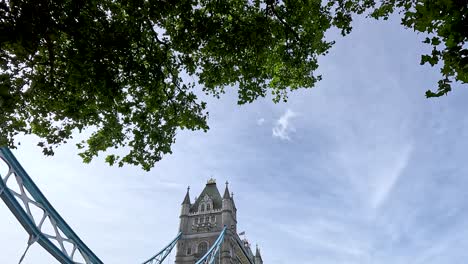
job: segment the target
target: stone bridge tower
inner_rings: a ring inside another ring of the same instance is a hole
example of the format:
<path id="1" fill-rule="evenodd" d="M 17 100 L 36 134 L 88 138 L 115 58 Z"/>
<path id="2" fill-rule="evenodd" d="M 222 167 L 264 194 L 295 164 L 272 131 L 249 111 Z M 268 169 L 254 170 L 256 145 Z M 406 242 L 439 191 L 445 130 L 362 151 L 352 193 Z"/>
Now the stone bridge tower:
<path id="1" fill-rule="evenodd" d="M 180 219 L 179 231 L 182 232 L 182 236 L 177 245 L 177 250 L 175 264 L 193 264 L 204 255 L 213 244 L 221 232 L 225 225 L 227 228 L 223 244 L 218 257 L 216 264 L 234 264 L 238 263 L 247 264 L 263 264 L 257 247 L 256 257 L 252 254 L 249 243 L 240 239 L 237 233 L 237 211 L 232 194 L 230 194 L 227 181 L 223 196 L 221 196 L 214 179 L 210 179 L 201 193 L 192 205 L 188 189 L 182 204 Z"/>

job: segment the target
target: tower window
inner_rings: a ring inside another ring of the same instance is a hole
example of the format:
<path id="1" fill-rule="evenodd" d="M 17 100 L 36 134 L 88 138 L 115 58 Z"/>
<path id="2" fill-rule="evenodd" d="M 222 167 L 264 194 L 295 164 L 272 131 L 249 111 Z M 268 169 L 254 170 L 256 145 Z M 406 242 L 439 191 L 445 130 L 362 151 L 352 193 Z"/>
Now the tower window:
<path id="1" fill-rule="evenodd" d="M 191 247 L 188 247 L 187 250 L 187 255 L 191 255 L 192 251 L 191 253 Z"/>
<path id="2" fill-rule="evenodd" d="M 208 243 L 206 242 L 202 242 L 198 244 L 198 253 L 199 255 L 203 255 L 207 252 L 208 248 Z"/>
<path id="3" fill-rule="evenodd" d="M 201 210 L 199 211 L 204 212 L 205 210 L 205 204 L 202 204 L 201 206 Z"/>
<path id="4" fill-rule="evenodd" d="M 211 209 L 211 205 L 209 204 L 207 204 L 207 211 L 210 211 Z"/>

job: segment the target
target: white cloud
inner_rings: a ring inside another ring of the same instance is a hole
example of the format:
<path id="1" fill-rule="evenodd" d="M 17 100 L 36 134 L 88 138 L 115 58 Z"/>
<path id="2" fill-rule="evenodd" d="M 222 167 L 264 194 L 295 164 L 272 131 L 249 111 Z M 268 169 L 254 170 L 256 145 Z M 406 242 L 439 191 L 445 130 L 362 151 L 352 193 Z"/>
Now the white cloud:
<path id="1" fill-rule="evenodd" d="M 273 137 L 277 137 L 283 140 L 290 140 L 289 134 L 290 132 L 294 132 L 295 130 L 292 126 L 291 128 L 290 120 L 297 115 L 296 113 L 289 109 L 287 109 L 285 113 L 278 119 L 275 126 L 273 127 L 272 132 Z"/>
<path id="2" fill-rule="evenodd" d="M 400 263 L 431 264 L 462 263 L 468 258 L 466 232 L 461 232 L 468 222 L 466 191 L 468 181 L 465 176 L 468 169 L 463 159 L 467 154 L 468 119 L 464 117 L 467 93 L 462 91 L 435 101 L 425 101 L 423 88 L 435 84 L 437 79 L 430 71 L 414 65 L 420 55 L 418 36 L 411 39 L 402 27 L 401 34 L 389 34 L 393 27 L 377 28 L 372 24 L 357 26 L 352 35 L 335 45 L 333 53 L 320 65 L 325 77 L 314 90 L 293 93 L 276 117 L 270 115 L 278 106 L 266 100 L 244 107 L 233 104 L 237 97 L 232 88 L 222 100 L 210 99 L 210 131 L 206 133 L 180 131 L 172 155 L 168 155 L 148 174 L 135 167 L 108 167 L 102 160 L 83 165 L 72 144 L 59 149 L 54 157 L 44 158 L 33 142 L 24 141 L 15 154 L 47 198 L 81 238 L 106 263 L 131 263 L 144 260 L 166 245 L 177 232 L 180 205 L 189 184 L 191 199 L 199 195 L 210 175 L 218 179 L 219 188 L 223 188 L 224 179 L 230 181 L 238 209 L 238 230 L 245 230 L 253 241 L 259 242 L 265 262 L 272 264 L 295 263 L 347 264 Z M 27 241 L 27 234 L 5 205 L 0 200 L 0 245 L 4 250 L 0 256 L 0 263 L 17 263 Z M 301 144 L 284 144 L 278 152 L 276 147 L 256 139 L 266 135 L 257 125 L 267 126 L 267 138 L 273 126 L 273 137 L 296 140 L 292 126 L 299 130 L 293 112 L 287 108 L 293 109 L 301 116 L 300 131 L 308 136 L 301 139 Z M 24 263 L 53 263 L 52 257 L 38 245 L 33 245 Z M 128 243 L 105 243 L 125 238 Z M 399 21 L 385 22 L 400 29 Z M 349 46 L 357 47 L 357 52 L 349 53 Z M 253 120 L 253 126 L 241 126 Z M 371 30 L 382 32 L 375 37 Z M 399 42 L 388 40 L 390 35 Z"/>
<path id="3" fill-rule="evenodd" d="M 263 118 L 261 118 L 257 120 L 257 125 L 261 126 L 262 125 L 265 123 L 265 119 Z"/>
<path id="4" fill-rule="evenodd" d="M 343 227 L 348 223 L 343 223 L 335 222 L 330 219 L 323 220 L 322 218 L 314 221 L 303 224 L 295 223 L 294 225 L 281 223 L 275 222 L 277 223 L 272 224 L 278 231 L 283 232 L 308 246 L 312 245 L 317 249 L 319 249 L 337 253 L 340 255 L 359 257 L 364 258 L 367 254 L 367 242 L 364 238 L 357 242 L 356 240 L 351 232 L 342 232 Z"/>
<path id="5" fill-rule="evenodd" d="M 380 177 L 378 182 L 376 182 L 375 189 L 371 199 L 371 206 L 376 209 L 379 208 L 382 203 L 384 203 L 404 169 L 405 169 L 408 163 L 412 149 L 412 145 L 409 145 L 402 150 L 394 161 L 392 165 L 386 169 L 384 174 Z"/>
<path id="6" fill-rule="evenodd" d="M 410 140 L 396 139 L 386 134 L 384 130 L 380 129 L 373 130 L 373 133 L 379 133 L 384 137 L 380 140 L 370 140 L 368 134 L 363 130 L 364 126 L 355 131 L 357 132 L 348 137 L 341 135 L 340 147 L 334 152 L 332 160 L 336 167 L 344 168 L 341 175 L 346 175 L 350 181 L 352 188 L 360 198 L 358 200 L 364 204 L 375 213 L 380 209 L 383 204 L 391 197 L 396 185 L 404 173 L 411 159 L 414 145 Z M 379 146 L 374 148 L 372 145 Z M 358 135 L 361 135 L 361 140 Z"/>

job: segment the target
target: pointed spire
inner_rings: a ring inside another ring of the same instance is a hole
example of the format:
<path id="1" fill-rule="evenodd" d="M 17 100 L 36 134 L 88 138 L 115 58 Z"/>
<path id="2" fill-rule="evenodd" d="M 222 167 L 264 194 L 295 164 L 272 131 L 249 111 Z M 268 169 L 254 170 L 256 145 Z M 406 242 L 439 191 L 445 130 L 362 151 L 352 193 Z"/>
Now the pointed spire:
<path id="1" fill-rule="evenodd" d="M 227 180 L 225 184 L 226 184 L 224 195 L 223 194 L 223 199 L 231 199 L 230 195 L 229 194 L 228 184 L 229 184 Z"/>
<path id="2" fill-rule="evenodd" d="M 258 264 L 263 264 L 262 258 L 260 252 L 260 250 L 257 243 L 256 248 L 255 259 L 255 263 L 257 264 L 258 261 Z"/>
<path id="3" fill-rule="evenodd" d="M 260 252 L 258 245 L 257 243 L 256 245 L 256 251 L 255 256 L 257 257 L 261 257 Z"/>
<path id="4" fill-rule="evenodd" d="M 187 204 L 191 205 L 190 204 L 190 199 L 189 194 L 190 186 L 187 187 L 187 192 L 183 201 L 182 205 Z"/>
<path id="5" fill-rule="evenodd" d="M 233 207 L 236 208 L 236 206 L 234 200 L 234 194 L 235 193 L 231 192 L 231 198 Z"/>

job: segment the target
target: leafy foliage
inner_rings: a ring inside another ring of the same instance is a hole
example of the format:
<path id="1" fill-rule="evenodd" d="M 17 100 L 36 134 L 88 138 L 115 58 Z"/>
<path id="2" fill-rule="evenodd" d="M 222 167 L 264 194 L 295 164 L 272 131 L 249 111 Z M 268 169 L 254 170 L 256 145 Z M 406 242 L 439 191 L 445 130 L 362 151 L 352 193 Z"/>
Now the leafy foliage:
<path id="1" fill-rule="evenodd" d="M 398 8 L 403 14 L 402 24 L 418 31 L 436 34 L 425 42 L 435 47 L 432 54 L 422 56 L 422 63 L 436 64 L 443 60 L 442 76 L 437 93 L 428 91 L 427 96 L 439 96 L 449 91 L 452 79 L 467 83 L 467 55 L 466 44 L 467 7 L 465 1 L 431 0 L 410 1 L 386 0 L 377 5 L 373 0 L 284 0 L 182 0 L 178 1 L 152 0 L 113 1 L 109 0 L 0 0 L 0 7 L 0 127 L 0 145 L 16 146 L 15 137 L 20 133 L 37 135 L 43 140 L 38 144 L 46 155 L 52 155 L 55 147 L 70 140 L 75 132 L 90 129 L 94 131 L 88 139 L 78 144 L 83 160 L 88 163 L 101 152 L 110 153 L 105 160 L 110 164 L 135 164 L 148 171 L 165 154 L 170 153 L 178 129 L 208 130 L 205 102 L 200 102 L 194 92 L 195 85 L 200 85 L 207 94 L 220 96 L 227 87 L 238 86 L 238 104 L 245 104 L 272 93 L 274 102 L 286 101 L 288 92 L 301 88 L 312 88 L 321 77 L 315 74 L 318 57 L 327 53 L 334 42 L 325 40 L 325 31 L 336 26 L 344 36 L 351 32 L 352 15 L 368 12 L 370 16 L 385 19 Z M 123 157 L 112 154 L 112 148 L 130 147 Z"/>
<path id="2" fill-rule="evenodd" d="M 463 83 L 468 83 L 468 47 L 466 44 L 468 40 L 468 1 L 464 0 L 424 0 L 414 1 L 392 0 L 386 0 L 370 15 L 376 18 L 388 18 L 388 16 L 393 10 L 398 9 L 401 14 L 403 12 L 402 25 L 415 31 L 432 35 L 432 37 L 427 37 L 423 42 L 432 46 L 432 50 L 431 54 L 422 55 L 421 60 L 421 65 L 426 64 L 434 66 L 440 62 L 442 62 L 441 72 L 442 78 L 438 83 L 438 88 L 436 92 L 429 90 L 425 93 L 427 97 L 438 97 L 446 94 L 452 90 L 451 84 L 454 80 Z"/>
<path id="3" fill-rule="evenodd" d="M 351 14 L 361 14 L 367 12 L 368 17 L 387 20 L 392 13 L 397 12 L 402 14 L 401 24 L 405 27 L 421 33 L 429 35 L 423 42 L 432 46 L 432 53 L 421 55 L 421 65 L 428 64 L 435 66 L 442 62 L 441 71 L 442 79 L 438 81 L 438 88 L 436 92 L 429 90 L 426 93 L 426 97 L 439 97 L 446 94 L 452 90 L 451 82 L 457 81 L 464 84 L 468 83 L 468 1 L 464 0 L 384 0 L 375 2 L 374 0 L 337 0 L 333 1 L 329 1 L 327 5 L 336 7 L 337 13 L 336 18 L 340 18 L 337 23 L 345 23 L 343 27 L 348 34 L 351 29 Z"/>
<path id="4" fill-rule="evenodd" d="M 78 144 L 84 161 L 89 162 L 101 152 L 120 147 L 129 146 L 129 153 L 122 157 L 111 154 L 105 159 L 109 163 L 121 166 L 126 163 L 140 165 L 147 171 L 165 154 L 171 152 L 177 129 L 208 130 L 205 104 L 198 100 L 193 90 L 195 78 L 205 91 L 218 97 L 226 86 L 239 85 L 239 104 L 250 102 L 270 91 L 274 95 L 275 101 L 285 100 L 288 89 L 293 90 L 302 87 L 312 87 L 320 77 L 312 74 L 317 67 L 317 56 L 324 53 L 331 47 L 331 43 L 324 41 L 324 33 L 330 26 L 330 17 L 318 1 L 290 1 L 282 3 L 271 1 L 167 1 L 53 0 L 11 0 L 0 4 L 0 26 L 2 34 L 0 38 L 1 89 L 1 145 L 15 146 L 14 138 L 18 133 L 35 134 L 44 139 L 39 144 L 47 155 L 53 154 L 53 147 L 69 140 L 75 131 L 91 128 L 96 130 L 87 140 Z M 185 75 L 194 78 L 181 78 Z"/>

